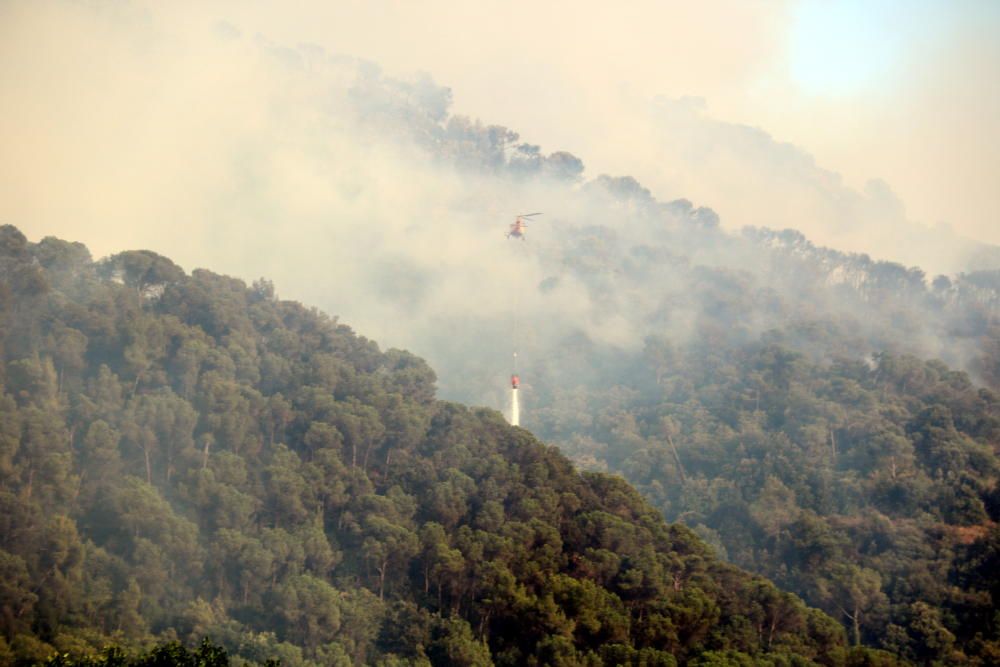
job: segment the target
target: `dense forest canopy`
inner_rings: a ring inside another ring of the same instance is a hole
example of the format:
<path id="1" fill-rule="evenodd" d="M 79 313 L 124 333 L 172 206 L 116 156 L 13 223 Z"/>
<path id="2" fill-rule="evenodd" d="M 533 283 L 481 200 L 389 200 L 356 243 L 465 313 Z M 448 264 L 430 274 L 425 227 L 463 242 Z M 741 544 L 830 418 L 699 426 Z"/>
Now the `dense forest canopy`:
<path id="1" fill-rule="evenodd" d="M 995 271 L 927 279 L 921 270 L 818 248 L 794 231 L 748 230 L 739 238 L 682 221 L 645 193 L 631 189 L 620 201 L 640 204 L 622 212 L 624 231 L 610 225 L 566 229 L 563 248 L 548 249 L 551 283 L 583 282 L 609 325 L 621 317 L 646 338 L 640 345 L 613 345 L 580 332 L 557 339 L 540 338 L 520 354 L 539 363 L 523 375 L 529 388 L 522 399 L 522 423 L 587 469 L 620 472 L 671 519 L 690 525 L 732 562 L 767 576 L 843 622 L 854 642 L 869 642 L 916 661 L 996 658 L 996 563 L 1000 440 L 998 436 L 998 295 Z M 759 248 L 755 261 L 747 261 L 746 245 Z M 641 236 L 653 225 L 659 225 L 659 236 Z M 948 362 L 926 360 L 932 353 Z"/>
<path id="2" fill-rule="evenodd" d="M 995 660 L 995 563 L 1000 441 L 996 429 L 1000 383 L 1000 271 L 984 270 L 932 277 L 916 267 L 818 247 L 797 231 L 748 228 L 737 234 L 722 230 L 715 212 L 682 199 L 664 202 L 631 177 L 601 176 L 572 185 L 561 210 L 534 229 L 522 255 L 511 261 L 511 290 L 526 294 L 494 301 L 496 314 L 444 313 L 443 335 L 425 335 L 414 343 L 435 361 L 446 396 L 503 406 L 500 351 L 518 350 L 523 382 L 521 422 L 586 468 L 623 474 L 668 517 L 691 526 L 734 563 L 768 576 L 843 622 L 853 643 L 871 643 L 916 661 Z M 419 134 L 431 155 L 516 182 L 524 177 L 516 135 L 503 128 L 462 125 L 478 143 L 456 145 L 450 120 Z"/>
<path id="3" fill-rule="evenodd" d="M 434 307 L 432 324 L 417 311 L 462 273 L 447 264 L 431 275 L 418 262 L 372 260 L 373 272 L 392 266 L 392 274 L 359 284 L 362 296 L 402 317 L 399 332 L 434 359 L 447 397 L 502 407 L 504 359 L 516 342 L 524 370 L 524 424 L 586 469 L 622 473 L 666 518 L 691 526 L 724 559 L 773 579 L 842 623 L 848 643 L 875 645 L 914 662 L 967 659 L 988 664 L 996 651 L 996 398 L 990 390 L 1000 379 L 1000 283 L 988 270 L 929 280 L 919 269 L 816 247 L 797 232 L 749 228 L 739 235 L 723 231 L 714 212 L 681 199 L 663 203 L 632 178 L 602 176 L 581 184 L 582 162 L 567 153 L 542 154 L 509 130 L 447 115 L 449 95 L 427 82 L 405 85 L 373 75 L 356 85 L 371 128 L 413 136 L 437 161 L 529 190 L 539 181 L 562 194 L 565 212 L 550 215 L 505 262 L 515 273 L 476 307 Z M 379 349 L 334 320 L 277 299 L 270 282 L 244 283 L 197 269 L 190 275 L 153 251 L 131 251 L 94 263 L 83 246 L 47 238 L 34 245 L 10 227 L 4 234 L 5 387 L 10 413 L 6 466 L 19 475 L 13 496 L 43 503 L 35 515 L 66 515 L 83 550 L 124 560 L 104 588 L 118 605 L 129 592 L 136 615 L 133 629 L 105 617 L 88 646 L 113 636 L 130 643 L 210 632 L 242 660 L 282 655 L 286 663 L 332 660 L 290 628 L 311 620 L 275 618 L 276 593 L 264 595 L 292 574 L 324 575 L 335 591 L 371 591 L 386 623 L 393 596 L 437 616 L 425 628 L 459 614 L 499 662 L 541 655 L 537 645 L 512 649 L 489 637 L 494 614 L 452 605 L 442 584 L 431 608 L 394 579 L 414 566 L 344 555 L 383 543 L 366 535 L 365 512 L 342 498 L 400 490 L 417 499 L 437 482 L 409 487 L 410 463 L 439 411 L 433 372 L 412 354 Z M 200 598 L 211 622 L 180 624 L 196 582 L 177 594 L 170 571 L 156 587 L 142 578 L 134 558 L 192 562 L 215 586 Z M 74 635 L 26 618 L 46 606 L 33 592 L 19 601 L 6 634 L 18 655 L 40 654 Z M 299 522 L 318 511 L 330 552 L 282 565 L 265 542 L 307 539 L 284 527 L 286 510 Z M 403 651 L 371 638 L 335 649 L 362 661 L 390 655 L 431 656 L 425 638 Z M 427 521 L 440 525 L 450 548 L 469 556 L 453 539 L 459 519 L 395 510 L 390 522 L 418 536 Z M 115 534 L 106 529 L 136 506 L 165 520 Z M 441 477 L 453 486 L 476 488 L 487 475 L 447 463 L 464 477 Z M 11 579 L 29 587 L 38 566 L 11 560 Z M 23 463 L 41 433 L 55 444 L 38 449 L 48 463 Z M 450 514 L 467 518 L 472 496 L 465 489 Z M 274 572 L 266 582 L 231 574 L 261 567 Z M 331 476 L 347 475 L 328 492 L 308 486 Z M 340 451 L 339 466 L 310 457 L 332 448 Z M 410 537 L 398 537 L 386 553 L 407 553 Z M 434 599 L 430 569 L 416 592 Z M 229 550 L 247 554 L 226 565 L 211 564 Z M 58 493 L 47 491 L 46 475 L 59 474 Z M 759 657 L 760 645 L 735 649 Z"/>
<path id="4" fill-rule="evenodd" d="M 938 362 L 885 354 L 870 363 L 845 359 L 827 364 L 811 362 L 774 338 L 755 345 L 726 348 L 713 344 L 678 351 L 662 340 L 651 340 L 632 367 L 590 387 L 558 388 L 530 414 L 529 424 L 586 468 L 620 471 L 669 519 L 689 524 L 732 562 L 767 575 L 844 622 L 854 641 L 868 642 L 917 661 L 953 661 L 956 647 L 990 662 L 996 657 L 996 559 L 1000 545 L 997 441 L 1000 418 L 997 395 Z"/>
<path id="5" fill-rule="evenodd" d="M 221 21 L 203 36 L 183 33 L 127 3 L 96 7 L 47 8 L 38 20 L 58 57 L 42 69 L 61 83 L 75 59 L 103 65 L 77 73 L 73 114 L 27 85 L 21 112 L 6 139 L 35 156 L 9 187 L 46 182 L 62 208 L 25 207 L 32 224 L 74 225 L 117 254 L 95 261 L 85 246 L 49 236 L 33 243 L 12 226 L 0 230 L 0 664 L 266 663 L 299 664 L 1000 664 L 1000 248 L 913 223 L 885 182 L 853 190 L 802 150 L 755 128 L 712 119 L 698 98 L 656 99 L 644 113 L 659 120 L 625 163 L 642 170 L 647 144 L 660 146 L 651 179 L 679 163 L 694 171 L 656 185 L 688 183 L 736 158 L 752 164 L 753 215 L 722 221 L 714 209 L 626 175 L 594 174 L 574 152 L 544 149 L 511 128 L 454 113 L 451 91 L 425 75 L 397 79 L 374 64 L 311 44 L 283 45 Z M 878 257 L 823 248 L 786 225 L 793 211 L 806 213 L 794 226 L 883 253 Z M 102 128 L 109 99 L 151 97 L 157 101 Z M 503 421 L 515 352 L 524 431 Z M 502 239 L 514 214 L 539 210 L 522 241 Z M 143 245 L 244 279 L 181 267 L 153 250 L 117 251 Z M 283 299 L 263 274 L 337 318 Z M 890 260 L 925 257 L 942 276 Z M 193 100 L 218 114 L 180 118 Z M 356 335 L 339 317 L 392 348 Z M 156 83 L 136 97 L 132 81 Z M 55 136 L 50 146 L 21 140 Z"/>
<path id="6" fill-rule="evenodd" d="M 846 645 L 865 644 L 918 663 L 997 661 L 997 388 L 1000 384 L 1000 283 L 994 270 L 928 278 L 920 269 L 817 247 L 796 231 L 724 231 L 715 212 L 682 199 L 663 202 L 630 176 L 582 179 L 583 162 L 567 152 L 544 153 L 509 129 L 449 115 L 450 93 L 428 81 L 402 83 L 362 69 L 350 95 L 367 133 L 411 142 L 431 160 L 425 168 L 471 173 L 469 199 L 535 197 L 555 205 L 523 244 L 503 246 L 501 272 L 487 261 L 503 232 L 453 208 L 456 219 L 406 230 L 412 243 L 366 257 L 364 270 L 330 289 L 326 304 L 369 303 L 400 339 L 430 357 L 441 379 L 413 354 L 379 348 L 323 314 L 278 299 L 270 282 L 245 283 L 203 270 L 187 273 L 154 251 L 129 251 L 94 263 L 85 246 L 50 238 L 31 244 L 13 227 L 3 231 L 3 473 L 6 655 L 38 660 L 53 649 L 85 653 L 112 639 L 129 646 L 209 634 L 240 660 L 282 659 L 286 664 L 407 660 L 458 661 L 455 650 L 502 664 L 590 661 L 757 660 L 787 652 L 832 665 L 847 660 Z M 502 408 L 508 356 L 516 344 L 523 370 L 523 423 L 586 470 L 622 474 L 647 500 L 607 478 L 576 475 L 556 453 L 503 426 L 498 414 L 435 401 L 438 383 L 444 397 Z M 425 233 L 458 237 L 465 265 L 424 256 Z M 762 581 L 758 588 L 719 558 L 767 577 L 829 614 L 821 617 Z M 606 538 L 608 515 L 626 521 L 629 538 Z M 609 485 L 629 498 L 624 518 L 608 504 Z M 535 475 L 522 456 L 562 471 Z M 762 590 L 795 610 L 774 613 Z M 695 531 L 659 524 L 659 512 Z M 606 610 L 585 622 L 579 616 L 594 605 Z M 414 627 L 397 638 L 379 628 Z"/>
<path id="7" fill-rule="evenodd" d="M 670 524 L 620 477 L 578 472 L 556 449 L 507 424 L 499 413 L 435 400 L 435 373 L 411 353 L 381 349 L 324 314 L 275 297 L 273 285 L 263 280 L 250 285 L 200 269 L 188 275 L 167 258 L 148 251 L 128 251 L 95 263 L 83 245 L 50 238 L 32 244 L 15 227 L 0 227 L 0 330 L 3 354 L 0 449 L 0 662 L 29 665 L 57 653 L 93 661 L 108 641 L 127 647 L 210 636 L 240 664 L 278 660 L 285 664 L 636 664 L 892 664 L 888 655 L 850 648 L 842 625 L 765 580 L 723 563 L 690 529 Z M 164 644 L 163 655 L 184 650 Z"/>

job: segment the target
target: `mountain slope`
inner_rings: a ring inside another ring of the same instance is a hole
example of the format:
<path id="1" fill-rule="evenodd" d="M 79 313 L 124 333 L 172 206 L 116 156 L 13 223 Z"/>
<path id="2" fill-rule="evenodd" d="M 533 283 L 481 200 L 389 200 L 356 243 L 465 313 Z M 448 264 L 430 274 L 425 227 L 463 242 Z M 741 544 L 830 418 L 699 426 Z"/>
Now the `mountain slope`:
<path id="1" fill-rule="evenodd" d="M 264 280 L 252 286 L 199 269 L 188 276 L 168 259 L 147 251 L 127 252 L 94 264 L 84 246 L 48 238 L 34 245 L 10 226 L 0 228 L 0 318 L 4 360 L 0 455 L 0 564 L 3 570 L 0 660 L 21 664 L 44 658 L 53 649 L 86 655 L 108 640 L 134 645 L 158 639 L 212 637 L 243 660 L 281 659 L 284 664 L 668 664 L 722 661 L 847 664 L 850 659 L 840 625 L 771 584 L 721 562 L 688 529 L 668 524 L 620 478 L 577 473 L 557 450 L 510 426 L 495 412 L 435 401 L 434 374 L 420 359 L 399 350 L 385 351 L 320 313 L 278 299 Z"/>

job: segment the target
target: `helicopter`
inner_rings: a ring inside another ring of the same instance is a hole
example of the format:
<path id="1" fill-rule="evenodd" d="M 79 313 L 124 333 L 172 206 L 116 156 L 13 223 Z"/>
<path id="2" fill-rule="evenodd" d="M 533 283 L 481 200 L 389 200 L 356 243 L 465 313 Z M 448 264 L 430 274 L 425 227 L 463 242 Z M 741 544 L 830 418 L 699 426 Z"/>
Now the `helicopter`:
<path id="1" fill-rule="evenodd" d="M 509 239 L 512 237 L 519 238 L 523 241 L 525 238 L 525 230 L 527 226 L 527 219 L 543 214 L 537 211 L 536 213 L 524 214 L 516 216 L 515 222 L 511 224 L 508 232 L 505 237 Z"/>

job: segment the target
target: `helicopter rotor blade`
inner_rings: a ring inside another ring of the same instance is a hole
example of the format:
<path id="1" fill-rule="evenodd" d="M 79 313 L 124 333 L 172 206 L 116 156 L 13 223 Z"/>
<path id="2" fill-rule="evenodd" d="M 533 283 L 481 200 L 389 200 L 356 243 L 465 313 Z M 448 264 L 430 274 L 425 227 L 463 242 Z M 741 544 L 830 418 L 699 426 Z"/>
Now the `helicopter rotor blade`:
<path id="1" fill-rule="evenodd" d="M 523 214 L 519 215 L 518 217 L 529 217 L 541 215 L 543 214 L 540 212 L 535 212 L 537 213 Z"/>

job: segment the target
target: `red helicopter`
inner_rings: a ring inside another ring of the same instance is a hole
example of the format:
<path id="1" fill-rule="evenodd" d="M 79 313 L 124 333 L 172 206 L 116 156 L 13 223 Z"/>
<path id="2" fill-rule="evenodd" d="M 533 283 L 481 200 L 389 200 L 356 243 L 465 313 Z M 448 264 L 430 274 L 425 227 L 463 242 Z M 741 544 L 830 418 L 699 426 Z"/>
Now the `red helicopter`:
<path id="1" fill-rule="evenodd" d="M 511 380 L 512 388 L 515 389 L 515 390 L 519 388 L 519 384 L 520 382 L 519 377 L 516 373 L 511 376 Z"/>
<path id="2" fill-rule="evenodd" d="M 543 213 L 537 212 L 535 213 L 518 215 L 515 220 L 515 222 L 511 224 L 508 232 L 505 237 L 509 239 L 512 237 L 519 238 L 523 241 L 525 238 L 525 230 L 527 226 L 527 221 L 525 219 L 540 215 Z"/>

